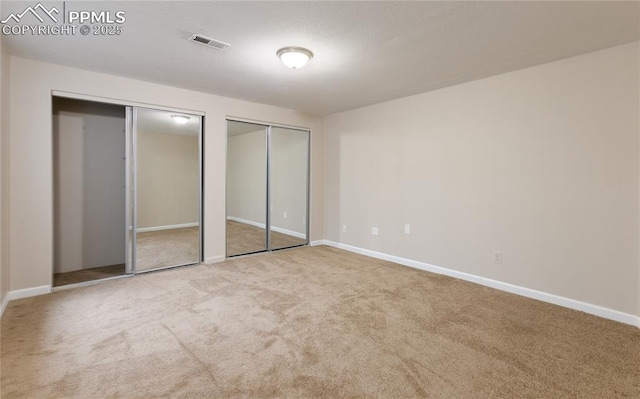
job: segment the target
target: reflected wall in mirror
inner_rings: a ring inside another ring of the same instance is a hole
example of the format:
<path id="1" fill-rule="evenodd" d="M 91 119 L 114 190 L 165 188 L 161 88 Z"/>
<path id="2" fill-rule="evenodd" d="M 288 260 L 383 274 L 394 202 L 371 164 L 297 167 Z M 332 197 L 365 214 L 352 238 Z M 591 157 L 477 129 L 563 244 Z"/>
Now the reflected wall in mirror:
<path id="1" fill-rule="evenodd" d="M 134 108 L 135 178 L 135 245 L 135 267 L 137 272 L 182 265 L 197 263 L 201 261 L 200 225 L 201 203 L 200 151 L 201 117 L 194 115 L 179 115 L 187 118 L 180 121 L 173 112 L 141 108 Z"/>
<path id="2" fill-rule="evenodd" d="M 267 236 L 265 227 L 267 223 L 267 126 L 245 122 L 227 121 L 227 128 L 227 232 L 226 247 L 227 257 L 259 252 L 267 250 Z"/>
<path id="3" fill-rule="evenodd" d="M 227 126 L 227 239 L 226 248 L 228 257 L 306 245 L 308 241 L 308 187 L 309 165 L 309 131 L 229 120 Z"/>
<path id="4" fill-rule="evenodd" d="M 270 237 L 271 249 L 280 249 L 307 244 L 307 204 L 309 131 L 272 127 L 270 134 L 270 160 L 271 220 Z"/>

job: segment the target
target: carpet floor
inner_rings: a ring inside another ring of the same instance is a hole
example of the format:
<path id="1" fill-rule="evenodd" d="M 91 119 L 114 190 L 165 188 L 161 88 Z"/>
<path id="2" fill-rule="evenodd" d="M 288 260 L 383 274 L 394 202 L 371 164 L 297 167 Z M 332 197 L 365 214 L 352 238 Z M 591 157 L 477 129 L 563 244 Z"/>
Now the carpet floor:
<path id="1" fill-rule="evenodd" d="M 137 242 L 137 271 L 146 271 L 171 266 L 199 263 L 199 231 L 198 227 L 180 228 L 138 233 Z M 62 273 L 54 273 L 53 279 L 54 287 L 97 280 L 126 274 L 124 264 L 85 269 Z"/>
<path id="2" fill-rule="evenodd" d="M 10 302 L 1 321 L 0 394 L 2 398 L 409 398 L 640 398 L 640 332 L 638 328 L 458 280 L 319 245 L 234 259 L 213 265 L 199 265 L 132 277 Z"/>
<path id="3" fill-rule="evenodd" d="M 266 242 L 265 229 L 231 220 L 227 220 L 227 256 L 233 256 L 264 251 L 266 251 Z M 285 248 L 306 244 L 306 240 L 293 236 L 273 231 L 271 233 L 272 249 Z"/>
<path id="4" fill-rule="evenodd" d="M 187 227 L 179 228 L 137 233 L 136 246 L 136 267 L 137 271 L 144 271 L 173 266 L 197 263 L 200 263 L 199 227 Z"/>
<path id="5" fill-rule="evenodd" d="M 122 264 L 105 266 L 80 270 L 62 273 L 54 273 L 53 278 L 53 286 L 56 287 L 72 284 L 74 284 L 91 281 L 123 275 L 125 274 L 125 265 Z"/>
<path id="6" fill-rule="evenodd" d="M 137 246 L 137 271 L 146 271 L 171 266 L 195 263 L 199 262 L 199 231 L 197 227 L 191 227 L 138 233 Z M 262 251 L 266 250 L 265 243 L 265 230 L 257 227 L 233 221 L 227 221 L 227 248 L 228 256 L 232 256 Z M 54 274 L 54 287 L 103 279 L 125 274 L 124 264 L 107 266 Z M 305 240 L 292 236 L 272 231 L 272 248 L 286 248 L 305 244 Z"/>

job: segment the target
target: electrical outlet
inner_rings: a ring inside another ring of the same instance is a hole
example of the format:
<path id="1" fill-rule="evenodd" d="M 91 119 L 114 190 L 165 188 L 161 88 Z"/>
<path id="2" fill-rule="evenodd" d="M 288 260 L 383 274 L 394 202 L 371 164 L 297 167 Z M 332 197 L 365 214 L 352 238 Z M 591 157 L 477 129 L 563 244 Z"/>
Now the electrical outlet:
<path id="1" fill-rule="evenodd" d="M 283 213 L 283 217 L 286 218 L 288 217 L 286 216 L 288 216 L 286 211 L 284 212 Z"/>
<path id="2" fill-rule="evenodd" d="M 342 226 L 342 232 L 345 233 L 347 232 L 347 226 L 346 224 Z"/>
<path id="3" fill-rule="evenodd" d="M 494 250 L 492 254 L 493 254 L 493 262 L 496 264 L 502 264 L 503 260 L 503 253 L 500 251 L 498 251 Z"/>
<path id="4" fill-rule="evenodd" d="M 409 224 L 405 224 L 404 227 L 404 234 L 410 234 L 411 230 L 411 226 Z"/>
<path id="5" fill-rule="evenodd" d="M 378 227 L 372 227 L 372 235 L 377 236 L 379 235 L 379 231 Z"/>
<path id="6" fill-rule="evenodd" d="M 305 225 L 306 225 L 306 219 L 304 216 L 302 219 L 302 224 Z"/>

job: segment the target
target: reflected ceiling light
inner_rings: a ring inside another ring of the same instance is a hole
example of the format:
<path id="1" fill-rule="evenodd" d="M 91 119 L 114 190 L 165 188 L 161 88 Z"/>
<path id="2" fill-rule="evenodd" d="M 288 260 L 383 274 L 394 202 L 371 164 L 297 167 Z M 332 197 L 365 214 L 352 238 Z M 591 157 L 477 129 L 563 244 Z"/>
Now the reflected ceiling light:
<path id="1" fill-rule="evenodd" d="M 181 124 L 186 124 L 190 119 L 190 117 L 182 115 L 171 115 L 171 117 L 176 123 Z"/>
<path id="2" fill-rule="evenodd" d="M 278 56 L 287 67 L 294 69 L 303 68 L 312 57 L 313 59 L 313 53 L 309 50 L 304 48 L 298 47 L 285 47 L 278 50 L 277 53 Z"/>

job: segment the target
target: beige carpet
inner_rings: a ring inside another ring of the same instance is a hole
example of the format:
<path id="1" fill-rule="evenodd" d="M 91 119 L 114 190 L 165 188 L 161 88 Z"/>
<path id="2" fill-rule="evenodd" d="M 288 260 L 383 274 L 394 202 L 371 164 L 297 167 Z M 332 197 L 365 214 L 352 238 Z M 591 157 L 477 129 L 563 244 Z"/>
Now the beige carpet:
<path id="1" fill-rule="evenodd" d="M 195 263 L 199 263 L 199 230 L 197 226 L 187 228 L 171 229 L 149 232 L 138 233 L 137 242 L 137 271 L 145 271 L 165 267 Z M 55 287 L 103 279 L 125 274 L 124 264 L 86 269 L 64 273 L 55 273 L 53 277 Z"/>
<path id="2" fill-rule="evenodd" d="M 1 322 L 1 398 L 21 398 L 509 398 L 640 398 L 640 329 L 443 276 L 428 273 L 326 247 L 305 247 L 297 249 L 235 259 L 213 265 L 200 265 L 133 277 L 11 302 Z"/>
<path id="3" fill-rule="evenodd" d="M 53 278 L 53 286 L 55 287 L 91 281 L 123 275 L 125 274 L 125 264 L 119 264 L 117 265 L 112 265 L 80 270 L 63 273 L 54 273 Z"/>
<path id="4" fill-rule="evenodd" d="M 136 271 L 143 271 L 156 269 L 164 267 L 196 263 L 200 262 L 199 247 L 199 227 L 189 227 L 185 228 L 171 229 L 138 233 L 136 245 Z"/>
<path id="5" fill-rule="evenodd" d="M 266 251 L 266 242 L 265 229 L 235 221 L 227 220 L 227 256 L 234 256 L 244 254 Z M 271 233 L 272 248 L 274 249 L 291 247 L 305 244 L 306 240 L 293 236 L 273 231 Z"/>

